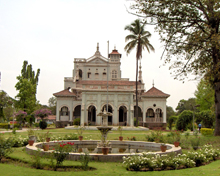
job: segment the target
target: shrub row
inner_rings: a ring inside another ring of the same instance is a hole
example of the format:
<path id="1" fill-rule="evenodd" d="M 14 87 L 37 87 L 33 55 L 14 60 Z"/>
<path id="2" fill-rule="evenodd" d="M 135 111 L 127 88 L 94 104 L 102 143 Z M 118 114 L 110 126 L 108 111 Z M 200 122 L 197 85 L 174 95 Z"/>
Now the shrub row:
<path id="1" fill-rule="evenodd" d="M 214 129 L 206 128 L 201 128 L 201 130 L 200 131 L 202 135 L 213 135 Z"/>
<path id="2" fill-rule="evenodd" d="M 127 170 L 132 171 L 138 171 L 142 170 L 146 171 L 171 169 L 190 168 L 194 167 L 199 166 L 204 163 L 206 163 L 217 159 L 220 155 L 220 151 L 217 149 L 218 150 L 213 149 L 211 145 L 205 145 L 205 146 L 196 152 L 189 152 L 186 154 L 182 154 L 174 155 L 176 154 L 172 153 L 169 155 L 162 155 L 151 153 L 142 153 L 142 155 L 132 154 L 131 155 L 127 157 L 123 157 L 123 163 Z"/>

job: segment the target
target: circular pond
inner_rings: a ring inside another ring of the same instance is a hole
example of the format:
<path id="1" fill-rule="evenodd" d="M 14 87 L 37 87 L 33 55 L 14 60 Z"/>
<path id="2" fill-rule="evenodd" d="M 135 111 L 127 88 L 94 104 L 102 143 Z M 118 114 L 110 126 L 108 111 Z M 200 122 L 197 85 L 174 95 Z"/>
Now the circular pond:
<path id="1" fill-rule="evenodd" d="M 77 140 L 66 140 L 61 142 L 65 143 L 70 142 L 74 142 L 74 146 L 73 150 L 74 151 L 69 154 L 67 159 L 72 160 L 77 160 L 79 159 L 81 154 L 80 152 L 89 152 L 90 156 L 91 156 L 92 160 L 101 161 L 122 161 L 122 157 L 125 156 L 136 153 L 136 154 L 140 154 L 143 152 L 151 152 L 159 154 L 164 154 L 173 152 L 177 153 L 181 153 L 181 147 L 175 147 L 174 145 L 170 144 L 166 144 L 167 148 L 166 152 L 161 152 L 160 149 L 160 143 L 149 142 L 139 141 L 120 141 L 112 140 L 110 141 L 111 145 L 111 149 L 108 155 L 103 155 L 102 153 L 98 153 L 97 146 L 98 140 L 85 140 L 81 141 Z M 30 154 L 34 154 L 40 147 L 42 154 L 47 155 L 48 155 L 52 152 L 54 147 L 55 147 L 56 143 L 60 143 L 60 141 L 52 141 L 45 144 L 49 144 L 49 151 L 43 151 L 42 146 L 43 143 L 36 143 L 35 142 L 33 146 L 26 145 L 26 151 Z"/>

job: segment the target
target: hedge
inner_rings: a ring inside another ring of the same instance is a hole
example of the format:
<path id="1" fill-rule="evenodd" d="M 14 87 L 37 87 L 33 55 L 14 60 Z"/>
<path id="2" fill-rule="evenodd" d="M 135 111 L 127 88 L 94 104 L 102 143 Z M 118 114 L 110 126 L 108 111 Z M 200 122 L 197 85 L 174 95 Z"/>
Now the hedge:
<path id="1" fill-rule="evenodd" d="M 0 123 L 0 128 L 7 129 L 11 128 L 9 127 L 11 126 L 7 123 Z"/>
<path id="2" fill-rule="evenodd" d="M 201 131 L 201 134 L 206 136 L 207 135 L 213 135 L 214 129 L 208 128 L 201 128 L 200 133 Z"/>

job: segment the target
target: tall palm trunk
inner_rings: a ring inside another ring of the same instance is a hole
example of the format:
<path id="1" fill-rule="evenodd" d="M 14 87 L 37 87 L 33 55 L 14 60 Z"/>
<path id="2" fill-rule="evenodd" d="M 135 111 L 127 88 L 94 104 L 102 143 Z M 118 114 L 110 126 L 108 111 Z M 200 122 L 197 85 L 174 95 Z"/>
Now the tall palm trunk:
<path id="1" fill-rule="evenodd" d="M 136 127 L 138 127 L 138 58 L 136 58 L 136 104 L 135 111 L 136 123 Z"/>

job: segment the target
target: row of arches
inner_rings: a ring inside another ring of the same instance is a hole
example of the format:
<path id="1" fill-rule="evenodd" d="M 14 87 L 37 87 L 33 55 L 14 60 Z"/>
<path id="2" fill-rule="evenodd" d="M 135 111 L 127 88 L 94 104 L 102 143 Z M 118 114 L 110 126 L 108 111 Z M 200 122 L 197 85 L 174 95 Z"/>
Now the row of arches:
<path id="1" fill-rule="evenodd" d="M 162 109 L 158 108 L 154 110 L 153 108 L 148 108 L 146 112 L 145 113 L 146 122 L 153 122 L 158 121 L 158 122 L 162 121 L 163 115 Z M 126 106 L 122 105 L 118 108 L 118 121 L 119 125 L 125 126 L 127 125 L 127 121 L 128 109 Z M 97 107 L 94 105 L 89 105 L 87 109 L 88 116 L 87 122 L 92 125 L 96 125 L 97 115 Z M 73 120 L 81 117 L 81 105 L 78 105 L 74 108 L 73 113 Z M 60 116 L 65 116 L 67 117 L 62 119 L 66 119 L 69 117 L 70 113 L 69 109 L 67 106 L 63 106 L 60 110 Z M 107 104 L 106 104 L 102 106 L 101 110 L 103 113 L 105 107 L 105 109 L 109 112 L 113 114 L 114 109 L 113 109 L 112 105 L 109 104 L 107 109 Z M 138 118 L 139 122 L 143 122 L 143 114 L 142 110 L 138 105 Z M 113 116 L 109 116 L 108 119 L 108 125 L 113 125 Z M 136 106 L 134 106 L 134 117 L 136 113 Z M 62 120 L 61 117 L 60 120 Z"/>

